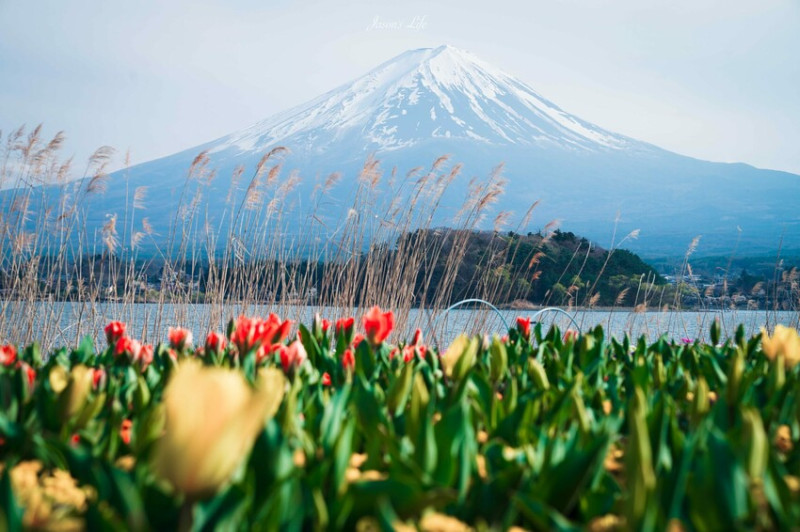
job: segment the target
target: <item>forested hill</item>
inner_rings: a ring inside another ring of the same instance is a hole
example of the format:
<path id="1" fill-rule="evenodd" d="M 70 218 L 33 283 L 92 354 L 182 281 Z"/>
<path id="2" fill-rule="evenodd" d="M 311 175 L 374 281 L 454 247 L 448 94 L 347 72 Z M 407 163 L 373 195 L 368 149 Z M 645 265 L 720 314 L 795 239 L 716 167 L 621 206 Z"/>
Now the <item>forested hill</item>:
<path id="1" fill-rule="evenodd" d="M 431 279 L 428 292 L 438 290 L 439 286 L 452 286 L 452 294 L 448 299 L 452 301 L 476 297 L 488 299 L 499 306 L 524 301 L 536 304 L 609 306 L 633 306 L 642 301 L 644 289 L 665 286 L 667 282 L 650 266 L 635 254 L 624 249 L 615 249 L 611 253 L 586 239 L 569 232 L 554 231 L 546 236 L 540 233 L 463 232 L 448 230 L 427 230 L 410 233 L 398 242 L 398 249 L 408 246 L 423 246 L 431 251 L 432 259 L 424 266 L 418 277 L 417 290 L 421 290 L 429 275 Z M 461 253 L 463 257 L 451 285 L 446 278 L 451 270 L 446 263 Z"/>

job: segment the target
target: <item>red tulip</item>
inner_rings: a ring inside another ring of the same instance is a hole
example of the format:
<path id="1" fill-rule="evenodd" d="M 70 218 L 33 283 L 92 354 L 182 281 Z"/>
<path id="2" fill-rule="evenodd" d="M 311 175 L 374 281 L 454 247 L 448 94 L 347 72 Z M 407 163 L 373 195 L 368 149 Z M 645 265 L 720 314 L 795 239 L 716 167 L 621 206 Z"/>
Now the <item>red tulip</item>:
<path id="1" fill-rule="evenodd" d="M 193 337 L 191 331 L 185 328 L 178 327 L 176 328 L 170 327 L 168 333 L 169 342 L 172 347 L 178 350 L 182 350 L 191 345 Z"/>
<path id="2" fill-rule="evenodd" d="M 392 311 L 382 312 L 379 306 L 374 306 L 363 318 L 363 323 L 366 334 L 366 336 L 372 345 L 377 345 L 382 343 L 390 334 L 394 327 L 394 315 Z"/>
<path id="3" fill-rule="evenodd" d="M 28 387 L 31 388 L 34 386 L 36 377 L 36 372 L 31 366 L 24 362 L 21 362 L 20 368 L 24 373 L 27 379 Z"/>
<path id="4" fill-rule="evenodd" d="M 292 322 L 289 320 L 285 320 L 277 326 L 273 333 L 272 337 L 267 340 L 271 343 L 279 343 L 288 337 L 291 329 Z M 277 316 L 274 317 L 277 319 Z"/>
<path id="5" fill-rule="evenodd" d="M 579 334 L 576 330 L 570 329 L 569 329 L 564 333 L 563 339 L 564 343 L 572 340 L 577 340 Z"/>
<path id="6" fill-rule="evenodd" d="M 224 351 L 226 346 L 226 341 L 224 335 L 216 332 L 210 332 L 207 336 L 205 342 L 205 350 L 210 353 L 220 353 Z"/>
<path id="7" fill-rule="evenodd" d="M 8 367 L 12 365 L 16 362 L 17 358 L 17 350 L 15 346 L 10 344 L 0 346 L 0 364 Z"/>
<path id="8" fill-rule="evenodd" d="M 531 320 L 529 317 L 527 318 L 518 317 L 516 320 L 517 327 L 521 335 L 526 339 L 530 339 Z"/>
<path id="9" fill-rule="evenodd" d="M 70 442 L 73 447 L 77 446 L 80 442 L 80 435 L 76 433 L 71 436 L 70 441 Z"/>
<path id="10" fill-rule="evenodd" d="M 120 338 L 124 337 L 126 332 L 126 324 L 118 321 L 112 321 L 104 329 L 109 346 L 115 346 L 117 342 Z"/>
<path id="11" fill-rule="evenodd" d="M 322 340 L 326 336 L 327 332 L 330 327 L 330 321 L 321 317 L 319 313 L 316 313 L 314 317 L 312 329 L 312 333 L 317 340 Z"/>
<path id="12" fill-rule="evenodd" d="M 403 348 L 403 359 L 406 364 L 414 360 L 416 353 L 415 347 L 413 345 L 409 345 Z"/>
<path id="13" fill-rule="evenodd" d="M 355 366 L 355 359 L 352 350 L 346 349 L 343 354 L 342 359 L 342 363 L 343 367 L 346 371 L 350 371 L 354 370 Z"/>
<path id="14" fill-rule="evenodd" d="M 346 318 L 341 318 L 336 321 L 335 325 L 335 329 L 337 333 L 342 333 L 346 334 L 352 331 L 355 321 L 354 317 L 348 317 Z"/>
<path id="15" fill-rule="evenodd" d="M 353 334 L 355 319 L 351 317 L 336 319 L 335 326 L 335 332 L 337 339 L 341 338 L 345 344 L 350 344 L 353 338 Z"/>
<path id="16" fill-rule="evenodd" d="M 263 345 L 277 344 L 283 341 L 288 335 L 291 328 L 291 321 L 287 320 L 282 322 L 278 316 L 274 314 L 270 314 L 266 321 L 260 318 L 252 318 L 241 316 L 237 321 L 235 329 L 231 336 L 231 341 L 236 344 L 240 354 L 243 355 L 252 350 L 260 348 Z"/>
<path id="17" fill-rule="evenodd" d="M 412 341 L 409 345 L 420 345 L 420 344 L 422 340 L 422 333 L 421 329 L 417 328 L 415 331 Z"/>
<path id="18" fill-rule="evenodd" d="M 128 419 L 124 419 L 121 424 L 120 432 L 120 436 L 122 440 L 126 445 L 130 444 L 132 432 L 132 421 Z"/>
<path id="19" fill-rule="evenodd" d="M 141 348 L 141 344 L 137 341 L 126 336 L 123 336 L 118 339 L 115 344 L 114 352 L 117 357 L 126 356 L 132 362 L 139 359 Z"/>
<path id="20" fill-rule="evenodd" d="M 356 333 L 353 339 L 352 343 L 352 347 L 357 348 L 360 343 L 364 340 L 364 336 L 360 333 Z"/>
<path id="21" fill-rule="evenodd" d="M 328 372 L 324 372 L 321 378 L 321 382 L 323 386 L 331 386 L 332 382 L 330 374 Z"/>
<path id="22" fill-rule="evenodd" d="M 300 341 L 295 341 L 286 348 L 281 350 L 280 355 L 281 364 L 285 373 L 289 374 L 295 371 L 302 363 L 306 358 L 307 355 L 304 347 Z"/>
<path id="23" fill-rule="evenodd" d="M 154 360 L 154 349 L 152 345 L 148 344 L 141 346 L 139 353 L 139 362 L 141 366 L 141 371 L 144 372 L 147 368 Z"/>
<path id="24" fill-rule="evenodd" d="M 266 360 L 275 353 L 277 353 L 281 356 L 282 352 L 286 350 L 286 346 L 282 344 L 277 344 L 275 345 L 262 345 L 256 350 L 255 355 L 255 359 L 256 365 L 259 365 Z"/>
<path id="25" fill-rule="evenodd" d="M 97 390 L 102 387 L 105 383 L 106 379 L 106 372 L 104 368 L 94 368 L 92 371 L 92 383 L 93 389 Z"/>

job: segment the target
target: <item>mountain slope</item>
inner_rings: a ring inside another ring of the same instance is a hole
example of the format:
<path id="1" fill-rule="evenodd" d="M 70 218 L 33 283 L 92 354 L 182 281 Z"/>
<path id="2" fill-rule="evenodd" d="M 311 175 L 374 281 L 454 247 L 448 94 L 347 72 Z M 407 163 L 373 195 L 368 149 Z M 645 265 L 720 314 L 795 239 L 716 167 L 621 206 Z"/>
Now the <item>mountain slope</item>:
<path id="1" fill-rule="evenodd" d="M 704 235 L 698 252 L 727 253 L 737 244 L 753 252 L 785 247 L 800 247 L 800 176 L 737 164 L 712 163 L 685 157 L 604 129 L 567 113 L 522 82 L 460 50 L 447 46 L 407 51 L 353 81 L 308 102 L 209 143 L 117 173 L 111 178 L 118 183 L 127 178 L 126 187 L 112 185 L 104 197 L 94 199 L 89 222 L 99 228 L 108 213 L 121 213 L 130 207 L 130 193 L 137 186 L 149 187 L 147 216 L 160 235 L 167 235 L 192 162 L 199 152 L 206 151 L 217 174 L 203 197 L 202 210 L 211 221 L 223 219 L 221 198 L 242 198 L 249 177 L 263 155 L 279 145 L 291 150 L 282 163 L 284 181 L 289 170 L 297 171 L 291 198 L 281 205 L 287 216 L 301 216 L 317 183 L 333 172 L 341 172 L 341 181 L 326 194 L 326 210 L 332 220 L 349 206 L 363 162 L 373 154 L 387 174 L 394 168 L 401 177 L 414 167 L 426 167 L 443 154 L 452 155 L 446 165 L 463 164 L 461 175 L 446 194 L 436 224 L 446 224 L 461 205 L 469 177 L 486 176 L 502 161 L 508 186 L 496 210 L 512 210 L 521 216 L 535 200 L 542 200 L 534 214 L 533 229 L 557 217 L 564 227 L 608 246 L 616 229 L 617 236 L 641 228 L 640 238 L 625 245 L 648 256 L 682 254 L 695 236 Z M 244 166 L 247 173 L 235 180 L 238 166 Z"/>

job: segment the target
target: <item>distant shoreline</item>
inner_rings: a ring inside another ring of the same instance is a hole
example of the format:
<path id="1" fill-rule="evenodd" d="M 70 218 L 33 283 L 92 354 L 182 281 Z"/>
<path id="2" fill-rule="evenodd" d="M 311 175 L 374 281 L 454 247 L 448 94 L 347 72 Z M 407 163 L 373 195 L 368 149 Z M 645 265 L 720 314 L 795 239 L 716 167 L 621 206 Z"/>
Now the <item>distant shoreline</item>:
<path id="1" fill-rule="evenodd" d="M 674 313 L 686 312 L 699 313 L 721 313 L 752 312 L 775 313 L 798 313 L 796 309 L 768 309 L 728 308 L 707 308 L 699 307 L 665 308 L 649 307 L 643 310 L 636 307 L 624 306 L 578 306 L 568 307 L 553 305 L 530 304 L 523 306 L 518 303 L 513 302 L 505 304 L 491 304 L 498 310 L 504 312 L 516 312 L 522 317 L 549 309 L 556 309 L 560 311 L 570 313 L 597 312 L 639 314 Z M 157 301 L 143 301 L 125 302 L 113 299 L 99 299 L 95 302 L 100 304 L 141 305 L 153 305 L 166 304 L 185 305 L 187 302 Z M 448 311 L 450 312 L 463 311 L 476 311 L 483 310 L 491 312 L 491 308 L 479 303 L 466 303 Z M 324 308 L 327 306 L 311 303 L 297 302 L 288 303 L 272 303 L 272 307 L 297 307 Z M 84 302 L 66 299 L 37 299 L 35 303 L 51 303 L 62 304 L 66 303 L 83 304 Z M 11 300 L 0 297 L 0 303 L 30 303 L 30 300 Z M 247 306 L 270 306 L 269 302 L 258 302 L 248 301 Z M 212 305 L 217 303 L 202 301 L 195 301 L 188 305 Z M 222 306 L 234 306 L 244 304 L 246 302 L 230 302 Z M 418 311 L 424 308 L 417 305 L 411 305 L 408 309 Z M 446 307 L 437 310 L 441 312 L 447 310 Z M 423 309 L 430 310 L 430 306 Z"/>

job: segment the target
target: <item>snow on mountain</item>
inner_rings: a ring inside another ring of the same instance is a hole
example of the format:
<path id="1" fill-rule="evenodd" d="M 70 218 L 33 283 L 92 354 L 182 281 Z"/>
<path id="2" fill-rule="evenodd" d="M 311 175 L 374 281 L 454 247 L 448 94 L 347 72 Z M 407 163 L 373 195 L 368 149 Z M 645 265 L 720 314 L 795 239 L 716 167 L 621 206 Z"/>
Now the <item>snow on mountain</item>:
<path id="1" fill-rule="evenodd" d="M 261 151 L 278 142 L 313 145 L 317 152 L 322 152 L 342 141 L 358 139 L 364 152 L 403 149 L 431 139 L 459 139 L 475 141 L 493 146 L 516 145 L 557 146 L 571 150 L 628 149 L 635 141 L 599 128 L 565 112 L 526 85 L 466 52 L 449 46 L 437 48 L 412 50 L 384 63 L 357 80 L 342 86 L 308 103 L 269 118 L 241 131 L 220 139 L 211 151 L 218 152 L 234 147 L 240 152 Z"/>

